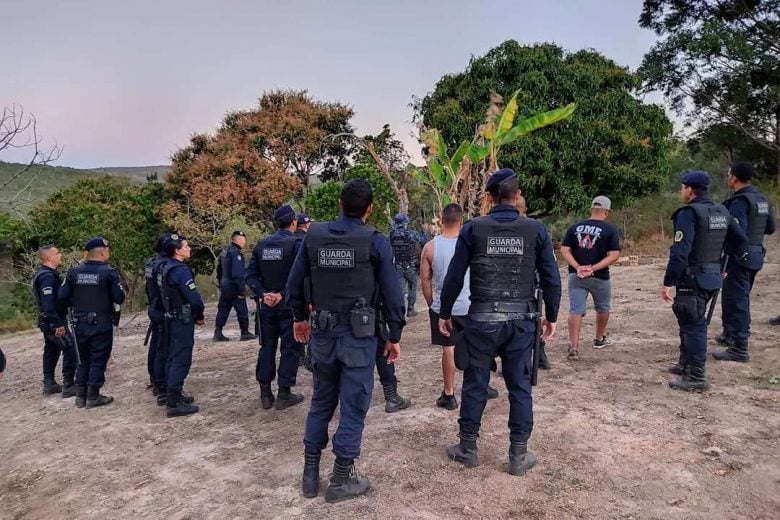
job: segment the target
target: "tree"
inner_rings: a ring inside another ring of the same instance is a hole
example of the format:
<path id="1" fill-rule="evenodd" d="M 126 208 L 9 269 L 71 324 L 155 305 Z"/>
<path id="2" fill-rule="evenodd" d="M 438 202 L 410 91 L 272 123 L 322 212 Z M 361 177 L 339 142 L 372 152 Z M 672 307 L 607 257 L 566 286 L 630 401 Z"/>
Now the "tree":
<path id="1" fill-rule="evenodd" d="M 158 213 L 166 197 L 161 183 L 151 182 L 141 185 L 131 185 L 127 179 L 106 176 L 94 179 L 84 179 L 52 196 L 32 211 L 27 226 L 25 242 L 28 250 L 33 251 L 46 244 L 53 244 L 64 250 L 81 249 L 91 236 L 101 235 L 109 240 L 111 247 L 110 263 L 118 269 L 128 293 L 131 310 L 133 301 L 143 280 L 143 269 L 145 261 L 151 254 L 157 238 L 164 228 Z"/>
<path id="2" fill-rule="evenodd" d="M 740 131 L 743 135 L 774 154 L 776 180 L 780 183 L 780 0 L 645 0 L 639 23 L 642 27 L 651 29 L 661 38 L 645 56 L 640 70 L 646 90 L 658 90 L 664 93 L 678 113 L 687 117 L 688 122 L 699 129 L 725 124 Z"/>
<path id="3" fill-rule="evenodd" d="M 671 124 L 660 107 L 643 103 L 633 95 L 640 84 L 639 77 L 593 50 L 568 53 L 553 44 L 523 46 L 510 40 L 488 52 L 485 56 L 473 58 L 465 71 L 443 76 L 432 92 L 415 102 L 417 120 L 427 127 L 439 129 L 448 149 L 454 151 L 464 140 L 471 139 L 485 119 L 485 104 L 492 92 L 507 94 L 518 90 L 518 116 L 524 119 L 553 107 L 576 103 L 577 108 L 571 117 L 503 147 L 501 151 L 501 165 L 515 169 L 533 214 L 541 216 L 585 208 L 595 194 L 606 193 L 618 204 L 624 204 L 660 188 L 668 168 L 667 152 L 672 132 Z"/>

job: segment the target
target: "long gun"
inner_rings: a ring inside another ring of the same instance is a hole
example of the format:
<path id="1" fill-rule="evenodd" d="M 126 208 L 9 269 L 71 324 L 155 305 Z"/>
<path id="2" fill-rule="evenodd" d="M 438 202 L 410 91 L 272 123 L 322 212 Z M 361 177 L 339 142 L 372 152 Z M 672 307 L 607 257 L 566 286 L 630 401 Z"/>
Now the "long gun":
<path id="1" fill-rule="evenodd" d="M 706 322 L 708 326 L 711 322 L 721 289 L 717 289 L 712 297 L 710 301 Z M 726 271 L 728 263 L 728 256 L 724 255 L 721 263 L 721 267 L 720 271 L 722 276 Z"/>
<path id="2" fill-rule="evenodd" d="M 533 351 L 532 365 L 531 382 L 532 386 L 536 386 L 538 378 L 539 364 L 541 353 L 542 317 L 542 290 L 538 286 L 535 290 L 535 317 L 534 317 L 536 324 Z"/>
<path id="3" fill-rule="evenodd" d="M 71 338 L 72 342 L 72 348 L 74 349 L 77 363 L 80 367 L 81 361 L 78 343 L 74 325 L 73 308 L 68 308 L 66 316 L 66 320 L 67 330 Z"/>
<path id="4" fill-rule="evenodd" d="M 148 325 L 143 344 L 144 347 L 148 346 L 150 339 L 152 333 L 153 325 L 152 321 L 150 320 Z"/>

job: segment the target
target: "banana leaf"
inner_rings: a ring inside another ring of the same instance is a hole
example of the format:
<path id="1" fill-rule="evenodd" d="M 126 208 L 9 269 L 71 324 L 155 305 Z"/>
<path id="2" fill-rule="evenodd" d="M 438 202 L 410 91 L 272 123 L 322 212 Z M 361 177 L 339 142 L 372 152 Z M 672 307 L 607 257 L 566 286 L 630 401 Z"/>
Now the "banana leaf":
<path id="1" fill-rule="evenodd" d="M 498 127 L 497 135 L 500 137 L 511 129 L 513 125 L 518 109 L 517 97 L 519 93 L 518 89 L 512 96 L 501 115 Z"/>
<path id="2" fill-rule="evenodd" d="M 499 145 L 504 145 L 515 141 L 519 138 L 534 131 L 567 118 L 574 112 L 577 105 L 573 103 L 564 107 L 538 114 L 527 119 L 522 120 L 514 127 L 501 137 Z"/>

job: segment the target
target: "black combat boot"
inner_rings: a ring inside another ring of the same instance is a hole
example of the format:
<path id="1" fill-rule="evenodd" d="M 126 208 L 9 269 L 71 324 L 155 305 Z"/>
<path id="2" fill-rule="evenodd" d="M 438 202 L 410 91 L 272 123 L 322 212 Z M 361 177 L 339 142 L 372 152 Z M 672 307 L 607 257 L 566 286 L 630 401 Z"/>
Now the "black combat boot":
<path id="1" fill-rule="evenodd" d="M 191 403 L 186 403 L 182 397 L 182 392 L 180 391 L 173 390 L 169 388 L 167 391 L 167 401 L 166 414 L 169 418 L 190 415 L 199 412 L 199 407 Z"/>
<path id="2" fill-rule="evenodd" d="M 63 379 L 62 398 L 69 398 L 77 395 L 77 388 L 74 382 L 74 377 L 71 373 L 71 375 L 64 375 Z"/>
<path id="3" fill-rule="evenodd" d="M 222 333 L 222 327 L 215 327 L 215 329 L 213 337 L 213 341 L 216 342 L 227 342 L 231 340 Z"/>
<path id="4" fill-rule="evenodd" d="M 675 364 L 670 366 L 665 370 L 671 373 L 677 375 L 682 375 L 686 372 L 687 368 L 687 361 L 682 351 L 682 347 L 681 346 L 678 362 Z"/>
<path id="5" fill-rule="evenodd" d="M 84 386 L 77 386 L 77 390 L 75 402 L 77 408 L 85 408 L 86 404 L 87 388 Z"/>
<path id="6" fill-rule="evenodd" d="M 330 478 L 330 482 L 325 495 L 325 501 L 329 503 L 333 503 L 360 496 L 366 493 L 370 488 L 370 483 L 368 479 L 357 475 L 353 459 L 341 459 L 337 458 L 334 464 L 333 472 Z"/>
<path id="7" fill-rule="evenodd" d="M 397 391 L 397 382 L 392 384 L 383 385 L 383 391 L 386 402 L 385 409 L 386 413 L 393 413 L 408 408 L 411 404 L 411 400 L 400 396 Z"/>
<path id="8" fill-rule="evenodd" d="M 543 340 L 540 345 L 539 368 L 543 370 L 550 370 L 551 366 L 548 359 L 545 348 L 546 344 Z"/>
<path id="9" fill-rule="evenodd" d="M 248 319 L 247 321 L 243 321 L 239 322 L 241 333 L 239 341 L 248 341 L 255 340 L 259 337 L 249 331 Z"/>
<path id="10" fill-rule="evenodd" d="M 748 348 L 748 344 L 747 340 L 734 340 L 732 344 L 730 344 L 726 350 L 715 352 L 712 355 L 714 359 L 721 361 L 731 361 L 745 363 L 749 361 Z"/>
<path id="11" fill-rule="evenodd" d="M 167 402 L 167 387 L 164 385 L 157 385 L 156 402 L 158 406 L 165 406 Z"/>
<path id="12" fill-rule="evenodd" d="M 535 455 L 527 450 L 527 441 L 525 442 L 510 442 L 508 473 L 515 476 L 523 476 L 527 471 L 535 466 L 537 462 L 537 459 Z"/>
<path id="13" fill-rule="evenodd" d="M 261 404 L 263 409 L 269 409 L 273 407 L 275 399 L 270 383 L 260 383 L 261 395 Z"/>
<path id="14" fill-rule="evenodd" d="M 682 374 L 679 378 L 668 383 L 671 389 L 690 391 L 703 391 L 709 389 L 710 386 L 705 377 L 705 369 L 703 365 L 699 366 L 700 365 L 689 364 L 686 372 Z"/>
<path id="15" fill-rule="evenodd" d="M 274 406 L 276 410 L 282 410 L 303 402 L 304 396 L 301 394 L 292 393 L 290 387 L 280 386 Z M 263 403 L 264 409 L 265 407 L 265 403 Z"/>
<path id="16" fill-rule="evenodd" d="M 724 332 L 714 338 L 715 342 L 726 347 L 730 347 L 734 344 L 735 340 Z"/>
<path id="17" fill-rule="evenodd" d="M 158 389 L 159 391 L 158 385 L 155 384 L 154 378 L 150 375 L 150 385 L 147 386 L 147 388 L 151 389 L 153 397 L 158 395 Z"/>
<path id="18" fill-rule="evenodd" d="M 105 396 L 99 393 L 100 388 L 91 386 L 87 388 L 86 408 L 92 408 L 107 405 L 113 402 L 113 397 L 109 396 Z"/>
<path id="19" fill-rule="evenodd" d="M 45 375 L 43 383 L 43 395 L 51 395 L 63 392 L 62 391 L 62 387 L 55 380 L 53 375 L 49 376 Z"/>
<path id="20" fill-rule="evenodd" d="M 477 451 L 476 438 L 470 439 L 465 439 L 461 437 L 460 442 L 447 448 L 446 453 L 450 459 L 460 463 L 467 467 L 472 468 L 479 466 L 479 463 Z"/>
<path id="21" fill-rule="evenodd" d="M 305 498 L 315 498 L 318 494 L 320 483 L 320 476 L 319 471 L 321 454 L 320 452 L 312 453 L 305 451 L 304 455 L 305 459 L 302 481 L 302 491 Z"/>

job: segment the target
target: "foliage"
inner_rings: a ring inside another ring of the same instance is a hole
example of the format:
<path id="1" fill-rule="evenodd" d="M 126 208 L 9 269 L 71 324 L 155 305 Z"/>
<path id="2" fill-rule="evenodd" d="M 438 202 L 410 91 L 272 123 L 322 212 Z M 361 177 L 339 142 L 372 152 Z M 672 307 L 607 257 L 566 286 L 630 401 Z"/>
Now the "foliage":
<path id="1" fill-rule="evenodd" d="M 560 47 L 550 44 L 523 46 L 510 40 L 488 52 L 485 56 L 473 58 L 466 71 L 441 77 L 433 91 L 415 103 L 417 117 L 426 127 L 439 129 L 449 152 L 471 137 L 484 120 L 484 101 L 493 92 L 513 92 L 518 90 L 518 115 L 524 119 L 554 106 L 576 103 L 578 109 L 566 121 L 543 129 L 513 143 L 503 145 L 501 163 L 517 171 L 532 214 L 540 216 L 586 208 L 594 194 L 607 193 L 618 206 L 659 190 L 668 170 L 668 150 L 672 127 L 661 107 L 646 104 L 632 94 L 640 84 L 637 76 L 594 51 L 565 52 Z"/>
<path id="2" fill-rule="evenodd" d="M 329 180 L 311 189 L 307 195 L 304 202 L 306 210 L 311 217 L 317 221 L 331 221 L 337 219 L 339 215 L 339 200 L 343 184 L 341 181 Z"/>
<path id="3" fill-rule="evenodd" d="M 645 56 L 640 70 L 647 90 L 661 90 L 676 110 L 700 129 L 725 124 L 774 154 L 776 166 L 780 155 L 780 0 L 645 0 L 639 23 L 642 27 L 651 29 L 661 38 Z M 780 168 L 774 172 L 780 180 Z"/>

